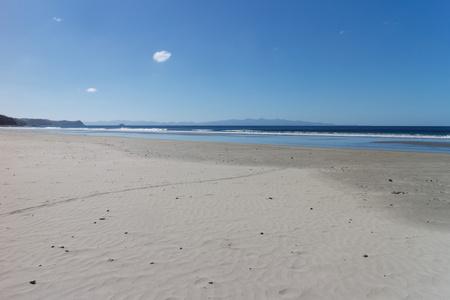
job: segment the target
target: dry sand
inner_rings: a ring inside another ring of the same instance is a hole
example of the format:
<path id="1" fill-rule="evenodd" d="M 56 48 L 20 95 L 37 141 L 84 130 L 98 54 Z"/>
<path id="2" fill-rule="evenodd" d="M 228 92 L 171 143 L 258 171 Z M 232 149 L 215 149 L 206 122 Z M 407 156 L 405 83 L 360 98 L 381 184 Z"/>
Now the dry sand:
<path id="1" fill-rule="evenodd" d="M 0 132 L 0 299 L 450 299 L 450 154 L 445 154 L 251 145 L 11 132 Z"/>

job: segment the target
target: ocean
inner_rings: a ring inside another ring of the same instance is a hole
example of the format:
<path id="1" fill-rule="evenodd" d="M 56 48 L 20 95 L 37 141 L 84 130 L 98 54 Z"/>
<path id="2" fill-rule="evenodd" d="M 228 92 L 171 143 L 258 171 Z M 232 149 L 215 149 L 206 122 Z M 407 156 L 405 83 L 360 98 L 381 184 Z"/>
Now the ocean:
<path id="1" fill-rule="evenodd" d="M 450 153 L 450 126 L 423 126 L 419 127 L 409 126 L 193 126 L 88 126 L 76 128 L 64 127 L 5 127 L 0 130 L 33 131 L 66 134 L 72 134 L 142 138 L 219 142 L 279 145 L 338 148 L 367 149 L 429 152 Z"/>

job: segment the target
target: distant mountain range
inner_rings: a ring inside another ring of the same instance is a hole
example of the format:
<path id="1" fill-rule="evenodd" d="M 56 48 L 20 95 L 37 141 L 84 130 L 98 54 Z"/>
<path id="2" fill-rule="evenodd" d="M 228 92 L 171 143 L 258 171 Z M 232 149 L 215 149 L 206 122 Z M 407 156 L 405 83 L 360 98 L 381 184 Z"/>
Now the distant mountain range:
<path id="1" fill-rule="evenodd" d="M 316 122 L 307 122 L 298 120 L 296 121 L 280 119 L 265 119 L 261 118 L 259 119 L 234 119 L 217 121 L 203 122 L 166 122 L 144 121 L 137 121 L 121 120 L 107 121 L 83 122 L 87 125 L 109 125 L 119 125 L 121 124 L 135 126 L 139 125 L 143 125 L 150 126 L 148 125 L 167 126 L 187 126 L 191 125 L 202 126 L 202 125 L 209 126 L 321 126 L 334 125 L 332 124 Z"/>
<path id="2" fill-rule="evenodd" d="M 107 126 L 114 125 L 112 126 L 123 125 L 136 126 L 143 125 L 147 126 L 151 125 L 160 126 L 203 126 L 201 125 L 208 126 L 322 126 L 333 125 L 333 124 L 314 122 L 307 122 L 298 120 L 296 121 L 280 119 L 262 119 L 264 118 L 256 119 L 234 119 L 217 121 L 203 122 L 166 122 L 144 121 L 139 121 L 119 120 L 109 121 L 83 122 L 79 120 L 75 121 L 69 121 L 65 120 L 57 121 L 45 119 L 19 118 L 13 118 L 2 115 L 0 115 L 0 125 L 9 126 L 73 126 L 82 127 L 86 125 L 103 125 Z"/>

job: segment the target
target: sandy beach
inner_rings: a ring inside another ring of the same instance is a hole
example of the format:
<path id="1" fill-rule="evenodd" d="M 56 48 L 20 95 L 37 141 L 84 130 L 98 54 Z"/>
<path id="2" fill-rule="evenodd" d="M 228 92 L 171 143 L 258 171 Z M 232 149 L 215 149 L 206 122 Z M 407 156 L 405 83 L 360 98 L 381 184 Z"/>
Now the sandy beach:
<path id="1" fill-rule="evenodd" d="M 450 299 L 450 154 L 215 143 L 0 131 L 0 299 Z"/>

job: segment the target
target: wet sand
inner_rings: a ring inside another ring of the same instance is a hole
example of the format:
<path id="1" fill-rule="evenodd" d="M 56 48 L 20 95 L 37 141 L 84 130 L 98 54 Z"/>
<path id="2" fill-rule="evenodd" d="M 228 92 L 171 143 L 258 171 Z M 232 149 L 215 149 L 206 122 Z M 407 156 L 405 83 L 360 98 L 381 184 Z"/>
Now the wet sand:
<path id="1" fill-rule="evenodd" d="M 438 142 L 428 142 L 410 141 L 382 141 L 374 143 L 383 143 L 402 144 L 416 145 L 423 146 L 442 147 L 446 147 L 450 148 L 450 143 Z"/>

